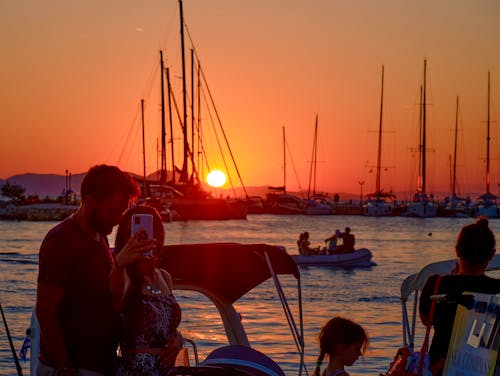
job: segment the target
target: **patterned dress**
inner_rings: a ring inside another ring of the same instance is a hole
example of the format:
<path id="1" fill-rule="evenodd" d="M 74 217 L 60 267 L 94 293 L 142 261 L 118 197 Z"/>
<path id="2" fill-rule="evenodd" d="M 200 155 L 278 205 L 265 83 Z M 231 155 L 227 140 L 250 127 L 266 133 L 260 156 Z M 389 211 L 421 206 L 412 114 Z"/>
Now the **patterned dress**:
<path id="1" fill-rule="evenodd" d="M 143 295 L 142 297 L 139 311 L 131 315 L 122 315 L 123 325 L 123 339 L 120 345 L 122 352 L 122 356 L 117 371 L 117 376 L 147 376 L 161 376 L 166 375 L 168 369 L 160 367 L 158 357 L 158 351 L 152 351 L 148 352 L 147 349 L 161 349 L 165 346 L 170 336 L 175 334 L 181 318 L 181 310 L 173 295 Z"/>

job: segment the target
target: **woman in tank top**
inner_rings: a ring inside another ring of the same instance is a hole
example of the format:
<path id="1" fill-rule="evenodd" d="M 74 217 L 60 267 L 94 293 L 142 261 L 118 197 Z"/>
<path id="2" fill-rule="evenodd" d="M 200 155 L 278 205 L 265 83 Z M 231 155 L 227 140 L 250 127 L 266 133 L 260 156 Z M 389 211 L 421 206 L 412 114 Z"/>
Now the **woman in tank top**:
<path id="1" fill-rule="evenodd" d="M 164 270 L 156 267 L 156 247 L 150 242 L 141 239 L 140 232 L 131 237 L 132 214 L 153 214 L 153 233 L 156 243 L 161 246 L 164 240 L 164 232 L 163 223 L 159 214 L 154 208 L 146 206 L 136 206 L 124 213 L 117 232 L 115 243 L 115 264 L 110 277 L 114 307 L 120 313 L 122 330 L 120 344 L 121 355 L 117 370 L 117 375 L 147 375 L 160 376 L 165 375 L 175 363 L 175 359 L 183 344 L 183 339 L 177 329 L 181 319 L 181 310 L 172 292 L 172 277 Z M 153 255 L 148 255 L 146 251 L 153 249 Z"/>

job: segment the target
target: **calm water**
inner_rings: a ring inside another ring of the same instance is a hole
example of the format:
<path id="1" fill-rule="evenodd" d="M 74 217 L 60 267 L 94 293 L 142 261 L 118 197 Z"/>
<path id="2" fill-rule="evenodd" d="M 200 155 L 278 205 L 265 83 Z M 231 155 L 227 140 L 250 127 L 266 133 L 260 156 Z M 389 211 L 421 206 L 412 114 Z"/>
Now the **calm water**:
<path id="1" fill-rule="evenodd" d="M 310 374 L 318 352 L 317 335 L 320 326 L 334 315 L 343 315 L 360 323 L 370 334 L 370 348 L 364 359 L 349 369 L 352 375 L 376 375 L 385 370 L 402 341 L 401 326 L 401 306 L 399 300 L 399 287 L 404 278 L 428 263 L 454 257 L 453 247 L 459 230 L 464 224 L 471 223 L 471 219 L 434 218 L 430 219 L 406 218 L 373 218 L 354 216 L 294 216 L 250 215 L 246 221 L 194 221 L 183 223 L 177 222 L 165 224 L 168 244 L 218 242 L 265 243 L 285 246 L 290 253 L 297 253 L 295 242 L 300 232 L 309 231 L 312 245 L 323 245 L 322 241 L 335 230 L 350 226 L 356 237 L 357 246 L 372 249 L 376 266 L 364 269 L 345 270 L 332 268 L 309 268 L 301 270 L 307 365 Z M 56 223 L 52 222 L 14 222 L 0 221 L 0 299 L 16 349 L 19 350 L 29 323 L 35 296 L 38 249 L 43 236 Z M 273 293 L 272 283 L 265 283 L 236 304 L 254 347 L 270 356 L 279 363 L 288 375 L 297 374 L 297 358 L 294 344 L 279 301 Z M 178 292 L 177 296 L 183 308 L 183 319 L 181 330 L 186 337 L 193 338 L 203 346 L 209 346 L 200 355 L 203 360 L 209 350 L 226 342 L 221 323 L 215 310 L 201 297 Z M 0 326 L 0 375 L 15 375 L 16 371 L 2 322 Z M 292 294 L 295 282 L 285 278 L 283 282 L 286 294 Z M 500 232 L 500 220 L 491 220 L 490 224 L 498 239 Z M 29 362 L 22 362 L 24 374 L 29 374 Z M 114 233 L 109 240 L 113 244 Z M 294 294 L 291 305 L 296 301 Z"/>

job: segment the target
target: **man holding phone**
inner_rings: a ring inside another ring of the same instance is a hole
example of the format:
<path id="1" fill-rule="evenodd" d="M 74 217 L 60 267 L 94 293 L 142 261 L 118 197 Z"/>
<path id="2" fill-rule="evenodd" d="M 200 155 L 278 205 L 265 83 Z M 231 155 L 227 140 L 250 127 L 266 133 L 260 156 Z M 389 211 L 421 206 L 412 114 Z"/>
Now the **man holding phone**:
<path id="1" fill-rule="evenodd" d="M 136 182 L 127 174 L 115 166 L 97 165 L 89 170 L 81 184 L 81 205 L 77 212 L 57 225 L 48 232 L 41 245 L 39 257 L 39 270 L 37 288 L 36 312 L 40 327 L 40 354 L 37 375 L 71 375 L 92 376 L 111 375 L 116 354 L 118 339 L 118 319 L 113 309 L 109 281 L 109 275 L 114 263 L 110 252 L 107 236 L 118 223 L 133 198 L 140 194 L 140 190 Z M 137 255 L 124 255 L 121 262 L 124 266 Z"/>

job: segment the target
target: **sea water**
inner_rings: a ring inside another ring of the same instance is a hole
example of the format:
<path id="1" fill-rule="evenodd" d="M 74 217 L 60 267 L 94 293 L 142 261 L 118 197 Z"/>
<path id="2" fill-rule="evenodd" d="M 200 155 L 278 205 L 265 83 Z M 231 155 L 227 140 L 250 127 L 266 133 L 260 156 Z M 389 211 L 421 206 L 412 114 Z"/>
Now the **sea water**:
<path id="1" fill-rule="evenodd" d="M 386 370 L 402 340 L 400 285 L 404 278 L 431 262 L 455 258 L 454 247 L 457 235 L 463 225 L 471 223 L 473 219 L 431 218 L 422 219 L 397 217 L 375 218 L 356 216 L 301 216 L 249 215 L 247 220 L 174 222 L 165 224 L 166 244 L 220 242 L 261 243 L 285 246 L 291 255 L 297 253 L 296 241 L 301 232 L 309 231 L 312 246 L 324 246 L 324 240 L 337 230 L 349 226 L 356 237 L 356 246 L 371 249 L 376 266 L 349 270 L 327 267 L 310 267 L 301 269 L 304 333 L 306 348 L 305 360 L 310 375 L 319 351 L 317 335 L 321 326 L 332 317 L 338 315 L 350 318 L 363 326 L 370 336 L 370 346 L 366 355 L 348 370 L 353 375 L 377 375 Z M 51 222 L 0 221 L 0 300 L 16 352 L 20 349 L 28 327 L 35 298 L 39 246 L 46 232 L 57 223 Z M 279 300 L 274 293 L 272 282 L 267 281 L 235 304 L 241 316 L 250 341 L 255 348 L 270 356 L 290 375 L 298 374 L 298 355 Z M 180 329 L 184 336 L 196 340 L 200 345 L 200 361 L 213 349 L 227 343 L 217 311 L 201 296 L 179 291 L 176 295 L 182 307 L 183 315 Z M 16 375 L 16 370 L 4 324 L 0 323 L 0 375 Z M 297 300 L 295 292 L 296 281 L 292 278 L 283 278 L 282 282 L 294 313 Z M 500 239 L 500 221 L 492 219 L 489 225 Z M 21 361 L 24 375 L 29 374 L 29 361 Z M 114 242 L 114 233 L 109 236 L 110 244 Z"/>

